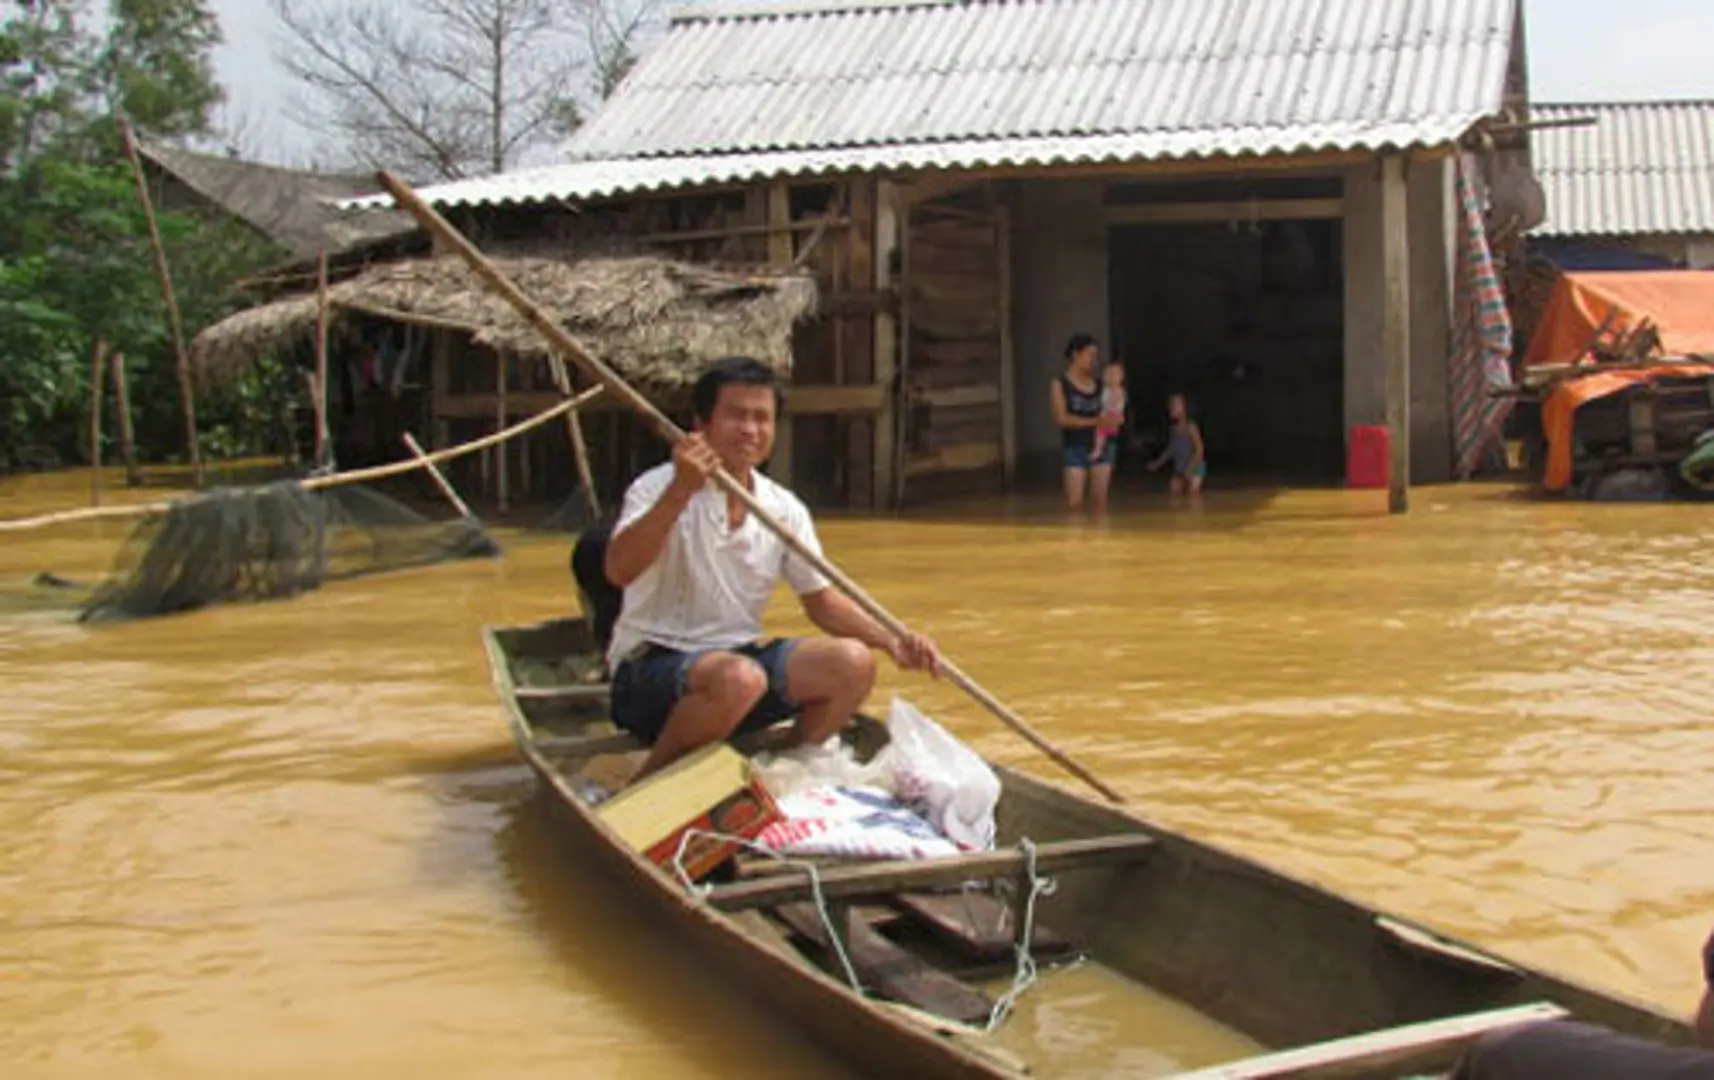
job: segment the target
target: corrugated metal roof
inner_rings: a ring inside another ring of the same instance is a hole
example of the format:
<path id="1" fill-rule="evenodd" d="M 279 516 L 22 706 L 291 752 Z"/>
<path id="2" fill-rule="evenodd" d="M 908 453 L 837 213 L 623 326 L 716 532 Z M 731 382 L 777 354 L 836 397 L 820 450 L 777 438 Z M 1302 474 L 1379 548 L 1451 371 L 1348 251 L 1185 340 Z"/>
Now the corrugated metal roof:
<path id="1" fill-rule="evenodd" d="M 1431 145 L 1457 138 L 1468 125 L 1449 122 L 1374 126 L 1328 125 L 1296 129 L 1293 144 L 1272 138 L 1273 132 L 1174 133 L 896 145 L 838 149 L 573 162 L 417 188 L 418 195 L 439 206 L 507 205 L 549 201 L 573 202 L 676 189 L 845 173 L 1042 167 L 1229 156 L 1248 156 Z M 340 206 L 355 209 L 393 204 L 390 195 L 382 194 L 343 201 Z"/>
<path id="2" fill-rule="evenodd" d="M 915 0 L 823 5 L 783 0 L 777 8 L 693 11 L 679 20 L 568 145 L 572 163 L 426 188 L 423 196 L 446 206 L 609 197 L 631 192 L 853 170 L 968 169 L 1383 149 L 1444 144 L 1500 109 L 1517 0 Z"/>
<path id="3" fill-rule="evenodd" d="M 1714 101 L 1678 101 L 1670 102 L 1536 104 L 1531 107 L 1531 120 L 1564 120 L 1594 116 L 1595 126 L 1538 129 L 1532 133 L 1532 164 L 1545 190 L 1546 218 L 1531 234 L 1543 236 L 1714 233 Z"/>
<path id="4" fill-rule="evenodd" d="M 909 6 L 848 4 L 811 13 L 688 18 L 678 21 L 567 146 L 574 159 L 809 149 L 938 141 L 1112 134 L 1229 132 L 1241 151 L 1257 138 L 1288 147 L 1311 141 L 1297 130 L 1325 126 L 1464 125 L 1499 108 L 1516 0 L 930 0 Z"/>

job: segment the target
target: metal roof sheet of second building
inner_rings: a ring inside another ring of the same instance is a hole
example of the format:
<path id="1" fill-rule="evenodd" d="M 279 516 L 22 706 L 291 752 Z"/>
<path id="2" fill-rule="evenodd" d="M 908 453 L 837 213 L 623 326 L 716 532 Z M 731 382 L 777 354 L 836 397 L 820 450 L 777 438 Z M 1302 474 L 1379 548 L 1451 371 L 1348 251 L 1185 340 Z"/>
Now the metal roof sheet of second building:
<path id="1" fill-rule="evenodd" d="M 1542 128 L 1532 133 L 1532 165 L 1544 188 L 1547 218 L 1531 232 L 1537 236 L 1564 236 L 1714 233 L 1714 100 L 1539 104 L 1531 106 L 1532 121 L 1571 121 L 1592 117 L 1593 126 Z"/>
<path id="2" fill-rule="evenodd" d="M 919 0 L 903 3 L 856 2 L 693 9 L 678 16 L 665 36 L 567 146 L 574 160 L 720 154 L 999 139 L 1177 133 L 1228 154 L 1372 147 L 1367 131 L 1410 142 L 1442 142 L 1499 109 L 1512 42 L 1515 0 Z M 1329 128 L 1345 134 L 1328 143 Z"/>

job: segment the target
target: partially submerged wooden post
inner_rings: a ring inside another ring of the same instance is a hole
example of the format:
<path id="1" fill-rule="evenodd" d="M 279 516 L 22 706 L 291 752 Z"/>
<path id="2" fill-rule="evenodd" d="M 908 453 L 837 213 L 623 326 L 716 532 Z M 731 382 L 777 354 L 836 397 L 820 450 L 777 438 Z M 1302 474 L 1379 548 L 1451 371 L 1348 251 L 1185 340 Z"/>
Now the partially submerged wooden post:
<path id="1" fill-rule="evenodd" d="M 894 385 L 899 356 L 900 320 L 882 304 L 876 311 L 874 322 L 872 383 L 885 388 L 880 409 L 873 418 L 873 482 L 872 505 L 875 510 L 888 509 L 903 492 L 902 484 L 895 493 L 893 478 L 896 431 L 898 427 L 898 392 Z M 875 295 L 881 296 L 900 286 L 894 276 L 894 259 L 900 245 L 905 204 L 896 182 L 881 179 L 876 184 L 872 287 Z"/>
<path id="2" fill-rule="evenodd" d="M 1000 362 L 999 384 L 1002 419 L 1002 489 L 1009 493 L 1016 489 L 1018 452 L 1017 423 L 1016 366 L 1012 331 L 1013 283 L 1012 263 L 1013 223 L 1010 205 L 996 198 L 995 205 L 1000 288 L 999 314 Z"/>
<path id="3" fill-rule="evenodd" d="M 118 435 L 121 455 L 125 465 L 127 484 L 134 487 L 141 483 L 136 454 L 133 423 L 130 411 L 123 353 L 115 351 L 110 355 L 111 379 L 113 383 L 118 424 Z"/>
<path id="4" fill-rule="evenodd" d="M 305 386 L 305 390 L 311 403 L 312 413 L 316 413 L 321 394 L 315 371 L 300 371 Z M 319 467 L 319 443 L 320 421 L 319 417 L 313 417 L 316 428 L 316 448 L 312 453 L 312 469 Z M 295 464 L 297 457 L 297 430 L 294 422 L 291 435 L 292 459 Z"/>
<path id="5" fill-rule="evenodd" d="M 1380 176 L 1383 297 L 1382 343 L 1386 364 L 1386 416 L 1391 438 L 1388 511 L 1395 514 L 1407 512 L 1410 475 L 1410 368 L 1409 279 L 1407 162 L 1403 154 L 1389 153 L 1380 156 Z"/>
<path id="6" fill-rule="evenodd" d="M 899 273 L 893 287 L 898 300 L 896 327 L 896 375 L 882 400 L 882 409 L 877 418 L 877 440 L 884 429 L 888 438 L 890 458 L 887 468 L 891 479 L 891 487 L 887 494 L 891 507 L 902 508 L 905 497 L 907 436 L 910 413 L 912 297 L 911 238 L 912 204 L 897 185 L 889 185 L 896 206 Z M 881 365 L 877 363 L 877 382 L 881 382 Z"/>
<path id="7" fill-rule="evenodd" d="M 782 270 L 791 266 L 794 256 L 789 185 L 780 182 L 767 190 L 766 221 L 768 249 L 768 261 L 771 267 Z M 795 427 L 792 416 L 788 413 L 777 418 L 774 445 L 766 471 L 772 479 L 788 487 L 792 485 Z"/>
<path id="8" fill-rule="evenodd" d="M 107 342 L 98 336 L 93 343 L 90 378 L 89 450 L 91 470 L 91 506 L 99 506 L 101 498 L 101 419 L 104 391 L 103 381 L 107 358 Z"/>
<path id="9" fill-rule="evenodd" d="M 330 429 L 328 420 L 328 294 L 326 253 L 323 249 L 318 256 L 317 282 L 318 300 L 315 352 L 316 372 L 313 405 L 316 426 L 315 439 L 315 461 L 318 469 L 331 464 Z"/>
<path id="10" fill-rule="evenodd" d="M 156 274 L 167 310 L 172 341 L 175 351 L 181 408 L 184 418 L 189 459 L 192 465 L 195 485 L 199 488 L 203 486 L 204 472 L 199 444 L 193 387 L 179 314 L 163 244 L 141 161 L 130 126 L 121 116 L 119 126 L 126 155 L 131 162 L 153 249 Z"/>
<path id="11" fill-rule="evenodd" d="M 431 460 L 410 432 L 405 432 L 402 438 L 414 457 L 424 465 L 434 483 L 463 518 L 474 520 L 474 515 L 467 504 L 461 498 L 435 462 Z"/>
<path id="12" fill-rule="evenodd" d="M 577 410 L 566 413 L 566 423 L 576 468 L 593 518 L 599 520 L 601 516 L 601 508 L 594 481 L 588 448 Z M 572 382 L 563 357 L 555 353 L 550 356 L 550 366 L 557 388 L 568 399 L 573 393 Z"/>
<path id="13" fill-rule="evenodd" d="M 504 430 L 507 420 L 507 400 L 508 368 L 505 351 L 496 351 L 497 391 L 497 404 L 496 431 Z M 509 510 L 509 493 L 507 473 L 507 459 L 505 445 L 502 441 L 494 446 L 494 465 L 496 472 L 496 488 L 499 511 L 503 514 Z"/>

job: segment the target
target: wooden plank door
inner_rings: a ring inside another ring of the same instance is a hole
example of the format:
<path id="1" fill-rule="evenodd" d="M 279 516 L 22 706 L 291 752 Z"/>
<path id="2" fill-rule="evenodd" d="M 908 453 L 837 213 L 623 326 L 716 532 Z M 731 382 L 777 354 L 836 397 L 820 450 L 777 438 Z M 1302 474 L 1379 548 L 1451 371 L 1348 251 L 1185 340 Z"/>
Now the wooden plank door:
<path id="1" fill-rule="evenodd" d="M 1009 273 L 1004 214 L 985 185 L 955 195 L 915 205 L 909 212 L 904 258 L 904 322 L 906 330 L 902 362 L 903 414 L 902 460 L 897 471 L 900 502 L 923 502 L 952 495 L 997 493 L 1004 489 L 1009 463 L 1007 390 Z"/>

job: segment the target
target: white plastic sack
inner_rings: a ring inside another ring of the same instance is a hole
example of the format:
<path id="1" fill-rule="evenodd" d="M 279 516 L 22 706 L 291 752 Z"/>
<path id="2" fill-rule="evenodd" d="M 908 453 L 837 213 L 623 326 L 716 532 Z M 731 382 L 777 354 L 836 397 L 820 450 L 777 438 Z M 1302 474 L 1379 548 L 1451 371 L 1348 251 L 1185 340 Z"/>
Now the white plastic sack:
<path id="1" fill-rule="evenodd" d="M 890 742 L 886 752 L 892 778 L 892 789 L 902 801 L 922 811 L 929 822 L 944 835 L 967 849 L 992 850 L 995 839 L 995 809 L 1002 789 L 997 776 L 979 756 L 902 698 L 894 697 L 889 715 Z"/>
<path id="2" fill-rule="evenodd" d="M 862 859 L 910 859 L 955 856 L 960 850 L 922 818 L 889 794 L 877 788 L 826 786 L 796 792 L 776 799 L 785 820 L 771 824 L 756 837 L 757 844 L 786 856 L 817 856 Z"/>
<path id="3" fill-rule="evenodd" d="M 850 747 L 836 736 L 819 745 L 800 746 L 776 753 L 759 754 L 751 759 L 751 768 L 776 801 L 807 790 L 824 787 L 877 788 L 893 794 L 890 764 L 884 751 L 866 764 L 859 763 Z"/>

